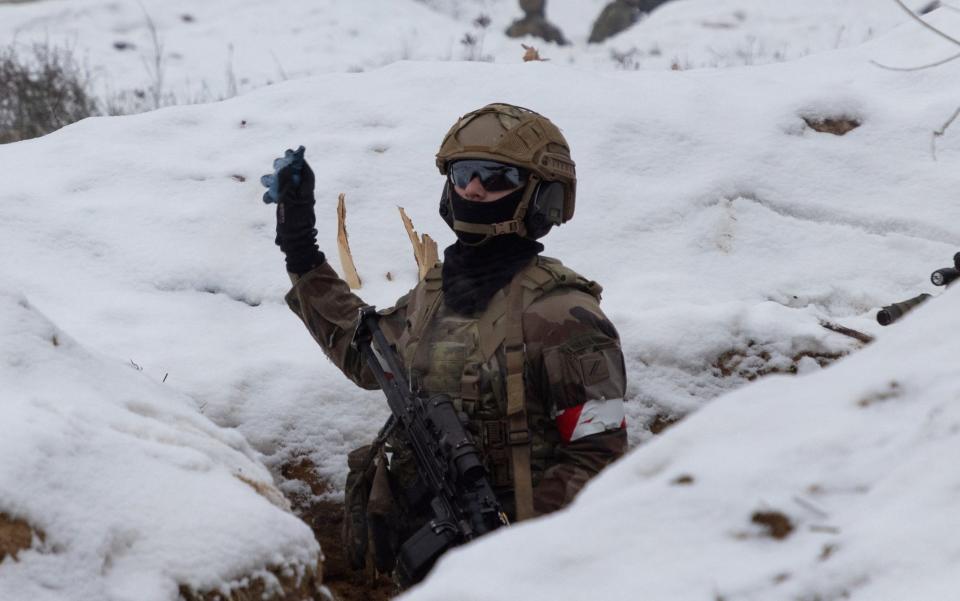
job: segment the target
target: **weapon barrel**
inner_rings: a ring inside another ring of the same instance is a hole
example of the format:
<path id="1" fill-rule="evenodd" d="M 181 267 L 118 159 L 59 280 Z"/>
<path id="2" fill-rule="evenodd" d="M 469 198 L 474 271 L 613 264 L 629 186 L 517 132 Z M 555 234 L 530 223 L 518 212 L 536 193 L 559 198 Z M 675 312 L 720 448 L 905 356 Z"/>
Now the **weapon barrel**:
<path id="1" fill-rule="evenodd" d="M 931 275 L 931 282 L 937 286 L 946 286 L 950 284 L 960 276 L 960 271 L 956 268 L 952 267 L 950 268 L 945 268 L 934 271 Z"/>
<path id="2" fill-rule="evenodd" d="M 883 307 L 877 314 L 877 320 L 880 325 L 885 326 L 889 325 L 900 319 L 904 315 L 930 298 L 930 294 L 924 293 L 910 299 Z"/>

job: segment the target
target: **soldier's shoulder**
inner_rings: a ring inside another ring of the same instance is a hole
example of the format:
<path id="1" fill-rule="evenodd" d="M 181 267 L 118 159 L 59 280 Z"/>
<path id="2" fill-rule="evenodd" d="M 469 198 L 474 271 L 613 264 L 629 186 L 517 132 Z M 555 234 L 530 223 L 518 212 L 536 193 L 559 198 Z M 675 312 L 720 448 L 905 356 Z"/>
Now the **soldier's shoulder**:
<path id="1" fill-rule="evenodd" d="M 415 298 L 418 296 L 426 296 L 431 297 L 439 293 L 443 286 L 442 269 L 442 262 L 437 262 L 425 272 L 415 285 L 405 296 Z"/>
<path id="2" fill-rule="evenodd" d="M 535 300 L 524 313 L 524 335 L 528 342 L 538 342 L 546 346 L 562 344 L 579 337 L 599 337 L 611 339 L 619 339 L 616 329 L 601 309 L 598 297 L 586 290 L 576 287 L 558 287 Z"/>
<path id="3" fill-rule="evenodd" d="M 530 265 L 522 274 L 524 279 L 523 283 L 526 288 L 533 290 L 540 294 L 550 293 L 558 289 L 578 290 L 592 295 L 599 301 L 603 289 L 599 283 L 584 276 L 566 266 L 558 259 L 542 256 L 538 256 L 535 262 Z"/>
<path id="4" fill-rule="evenodd" d="M 416 310 L 419 306 L 429 305 L 442 288 L 442 264 L 438 262 L 426 272 L 424 276 L 408 291 L 398 298 L 394 305 L 380 311 L 381 315 L 390 315 L 402 311 Z"/>

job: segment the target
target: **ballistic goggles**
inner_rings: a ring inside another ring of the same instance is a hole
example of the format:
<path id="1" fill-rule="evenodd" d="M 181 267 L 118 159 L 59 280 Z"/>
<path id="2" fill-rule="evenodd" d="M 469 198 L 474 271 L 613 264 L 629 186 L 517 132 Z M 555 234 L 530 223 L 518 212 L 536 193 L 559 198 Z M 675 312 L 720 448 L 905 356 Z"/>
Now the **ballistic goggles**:
<path id="1" fill-rule="evenodd" d="M 448 169 L 448 176 L 452 184 L 459 188 L 466 188 L 473 178 L 477 177 L 484 188 L 489 192 L 503 191 L 518 188 L 527 181 L 527 171 L 519 167 L 490 160 L 459 160 L 451 164 Z"/>

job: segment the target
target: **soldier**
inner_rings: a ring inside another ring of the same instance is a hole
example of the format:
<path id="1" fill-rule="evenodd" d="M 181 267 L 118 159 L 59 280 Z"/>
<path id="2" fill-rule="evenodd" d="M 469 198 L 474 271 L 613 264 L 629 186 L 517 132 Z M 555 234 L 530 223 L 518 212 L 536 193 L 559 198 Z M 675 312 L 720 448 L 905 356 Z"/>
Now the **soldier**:
<path id="1" fill-rule="evenodd" d="M 544 247 L 537 240 L 574 215 L 576 171 L 566 140 L 552 121 L 530 110 L 506 104 L 491 104 L 460 118 L 446 134 L 435 160 L 444 180 L 439 212 L 458 238 L 418 285 L 382 313 L 381 327 L 402 357 L 410 383 L 426 394 L 448 393 L 468 420 L 468 427 L 484 457 L 491 484 L 512 522 L 554 511 L 568 504 L 589 479 L 625 452 L 627 445 L 624 414 L 625 370 L 617 331 L 599 308 L 601 287 L 541 253 Z M 312 171 L 304 162 L 297 178 L 288 161 L 278 161 L 273 194 L 278 203 L 277 243 L 284 253 L 293 286 L 285 299 L 326 354 L 355 383 L 370 390 L 378 386 L 350 343 L 362 302 L 326 262 L 316 243 Z M 418 495 L 416 468 L 403 440 L 393 437 L 384 448 L 363 448 L 351 453 L 347 488 L 345 542 L 354 568 L 362 566 L 369 549 L 379 570 L 390 570 L 399 544 L 417 527 L 425 512 Z"/>

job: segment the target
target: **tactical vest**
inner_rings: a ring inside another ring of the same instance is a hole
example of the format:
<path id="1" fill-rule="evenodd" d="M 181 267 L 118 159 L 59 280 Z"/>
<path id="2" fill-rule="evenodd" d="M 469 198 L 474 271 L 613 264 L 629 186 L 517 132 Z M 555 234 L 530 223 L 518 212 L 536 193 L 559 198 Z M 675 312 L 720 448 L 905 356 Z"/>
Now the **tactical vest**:
<path id="1" fill-rule="evenodd" d="M 447 393 L 468 419 L 467 425 L 486 460 L 492 486 L 501 491 L 515 490 L 517 519 L 524 519 L 532 514 L 532 488 L 541 476 L 560 439 L 552 417 L 541 403 L 527 402 L 524 393 L 525 346 L 522 337 L 522 313 L 541 296 L 563 287 L 578 289 L 600 298 L 601 286 L 564 266 L 556 259 L 538 257 L 514 277 L 510 285 L 494 295 L 485 311 L 471 316 L 460 315 L 448 309 L 443 302 L 441 266 L 434 266 L 408 297 L 406 329 L 397 341 L 397 348 L 406 366 L 410 383 L 427 395 Z"/>

